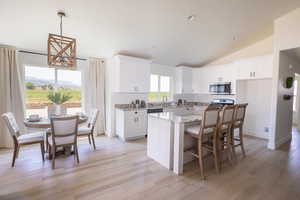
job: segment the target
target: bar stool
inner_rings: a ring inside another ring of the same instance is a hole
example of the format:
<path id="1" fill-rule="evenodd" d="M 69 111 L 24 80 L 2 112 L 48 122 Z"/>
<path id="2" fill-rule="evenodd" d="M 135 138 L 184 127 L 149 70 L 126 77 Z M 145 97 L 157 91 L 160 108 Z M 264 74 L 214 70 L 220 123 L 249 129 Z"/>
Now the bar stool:
<path id="1" fill-rule="evenodd" d="M 238 104 L 237 106 L 236 104 L 235 115 L 234 120 L 232 130 L 231 128 L 232 141 L 233 153 L 236 159 L 236 154 L 235 149 L 236 147 L 241 146 L 241 148 L 243 156 L 244 157 L 246 156 L 244 147 L 243 136 L 243 126 L 245 117 L 246 109 L 248 105 L 249 104 Z M 235 129 L 238 129 L 239 131 L 239 135 L 237 136 L 236 137 L 234 133 Z M 236 145 L 235 141 L 239 141 L 238 142 Z"/>
<path id="2" fill-rule="evenodd" d="M 205 179 L 204 172 L 203 155 L 204 149 L 212 154 L 214 158 L 215 168 L 217 173 L 219 173 L 219 168 L 218 145 L 218 132 L 219 116 L 221 109 L 220 107 L 216 106 L 210 106 L 205 109 L 203 116 L 203 119 L 201 123 L 201 125 L 197 125 L 191 126 L 186 127 L 185 134 L 189 135 L 192 137 L 197 139 L 197 144 L 198 154 L 194 153 L 191 152 L 193 156 L 197 157 L 199 162 L 201 177 L 203 179 Z"/>
<path id="3" fill-rule="evenodd" d="M 232 163 L 232 156 L 233 156 L 231 132 L 233 124 L 234 119 L 235 107 L 234 105 L 228 105 L 224 106 L 221 113 L 221 117 L 218 129 L 219 138 L 220 142 L 219 153 L 226 152 L 228 160 Z"/>

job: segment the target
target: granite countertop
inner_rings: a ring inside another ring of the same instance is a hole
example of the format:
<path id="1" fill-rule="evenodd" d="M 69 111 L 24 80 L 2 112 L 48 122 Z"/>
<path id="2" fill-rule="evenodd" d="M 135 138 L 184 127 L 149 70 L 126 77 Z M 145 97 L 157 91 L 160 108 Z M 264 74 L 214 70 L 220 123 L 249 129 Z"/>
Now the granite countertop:
<path id="1" fill-rule="evenodd" d="M 125 111 L 145 110 L 148 109 L 162 109 L 160 108 L 167 109 L 171 109 L 186 108 L 190 108 L 196 106 L 208 106 L 209 104 L 210 103 L 202 102 L 189 102 L 184 105 L 172 105 L 171 103 L 167 103 L 167 105 L 164 105 L 160 103 L 148 103 L 146 107 L 133 108 L 129 106 L 131 105 L 129 104 L 117 104 L 116 103 L 115 108 L 118 109 Z"/>
<path id="2" fill-rule="evenodd" d="M 149 117 L 158 118 L 164 120 L 180 123 L 191 122 L 197 121 L 201 121 L 202 120 L 203 110 L 196 110 L 198 111 L 193 111 L 175 112 L 170 112 L 156 113 L 152 113 L 148 115 Z"/>

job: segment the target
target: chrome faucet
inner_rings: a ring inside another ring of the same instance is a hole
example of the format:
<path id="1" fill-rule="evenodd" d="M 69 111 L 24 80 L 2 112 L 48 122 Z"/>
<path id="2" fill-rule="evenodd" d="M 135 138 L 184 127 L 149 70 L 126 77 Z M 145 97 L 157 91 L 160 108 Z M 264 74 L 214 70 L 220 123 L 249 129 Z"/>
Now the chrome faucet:
<path id="1" fill-rule="evenodd" d="M 168 97 L 167 96 L 163 96 L 162 99 L 162 106 L 165 107 L 167 106 Z"/>

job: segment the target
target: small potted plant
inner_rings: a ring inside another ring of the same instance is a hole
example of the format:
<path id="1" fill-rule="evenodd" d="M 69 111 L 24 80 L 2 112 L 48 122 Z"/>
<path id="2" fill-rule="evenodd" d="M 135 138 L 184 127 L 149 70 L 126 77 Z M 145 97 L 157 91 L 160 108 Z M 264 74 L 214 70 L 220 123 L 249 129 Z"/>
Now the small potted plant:
<path id="1" fill-rule="evenodd" d="M 73 97 L 69 94 L 71 93 L 65 93 L 61 91 L 51 91 L 50 93 L 49 91 L 48 97 L 47 95 L 49 101 L 53 103 L 53 105 L 49 106 L 48 107 L 48 115 L 49 119 L 52 115 L 62 115 L 66 114 L 66 107 L 63 107 L 62 104 L 70 100 Z"/>

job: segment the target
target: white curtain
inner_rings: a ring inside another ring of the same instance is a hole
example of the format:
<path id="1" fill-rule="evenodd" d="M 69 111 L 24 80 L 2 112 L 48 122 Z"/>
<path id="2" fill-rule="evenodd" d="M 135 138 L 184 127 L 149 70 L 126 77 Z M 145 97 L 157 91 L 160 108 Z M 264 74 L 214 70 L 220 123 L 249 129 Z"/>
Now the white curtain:
<path id="1" fill-rule="evenodd" d="M 83 97 L 83 102 L 85 111 L 88 115 L 90 113 L 91 109 L 96 108 L 98 109 L 100 113 L 99 113 L 95 128 L 95 133 L 98 134 L 103 134 L 105 131 L 105 64 L 104 60 L 97 58 L 89 58 L 88 62 L 88 66 L 86 66 L 82 68 Z"/>
<path id="2" fill-rule="evenodd" d="M 17 122 L 22 130 L 24 127 L 23 123 L 24 119 L 24 112 L 25 108 L 24 103 L 24 88 L 23 71 L 22 67 L 18 63 L 17 50 L 13 48 L 1 47 L 0 45 L 0 115 L 6 112 L 11 112 L 15 115 Z M 0 147 L 12 147 L 13 145 L 12 139 L 10 135 L 4 122 L 1 116 L 0 123 Z"/>

